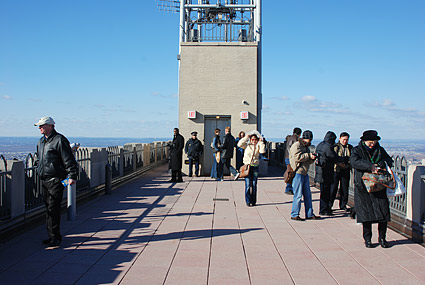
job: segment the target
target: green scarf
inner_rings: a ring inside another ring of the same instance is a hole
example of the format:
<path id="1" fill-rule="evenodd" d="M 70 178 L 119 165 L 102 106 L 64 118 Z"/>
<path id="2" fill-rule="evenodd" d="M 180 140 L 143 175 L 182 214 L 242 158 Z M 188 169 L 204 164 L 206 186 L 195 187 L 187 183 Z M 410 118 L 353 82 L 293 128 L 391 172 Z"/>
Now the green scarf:
<path id="1" fill-rule="evenodd" d="M 363 145 L 367 151 L 367 152 L 369 155 L 370 161 L 375 164 L 381 161 L 382 160 L 382 156 L 381 149 L 379 143 L 378 143 L 374 146 L 375 147 L 371 149 L 364 143 L 366 142 L 362 142 Z"/>

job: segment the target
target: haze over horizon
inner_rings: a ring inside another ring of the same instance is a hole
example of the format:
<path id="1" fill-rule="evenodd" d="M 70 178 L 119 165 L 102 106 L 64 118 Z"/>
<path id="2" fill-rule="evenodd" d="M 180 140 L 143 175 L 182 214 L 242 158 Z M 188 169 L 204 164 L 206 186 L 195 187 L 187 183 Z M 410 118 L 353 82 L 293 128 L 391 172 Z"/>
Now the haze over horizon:
<path id="1" fill-rule="evenodd" d="M 2 0 L 0 5 L 0 104 L 2 111 L 0 122 L 0 136 L 39 136 L 39 130 L 32 125 L 42 116 L 49 115 L 55 119 L 58 131 L 69 137 L 151 137 L 166 138 L 172 136 L 172 129 L 178 125 L 178 33 L 179 15 L 159 11 L 154 0 L 143 1 L 129 0 L 124 2 L 113 0 L 71 1 L 31 0 Z M 263 104 L 262 133 L 269 138 L 284 138 L 296 126 L 312 130 L 316 139 L 322 139 L 327 130 L 331 130 L 338 134 L 347 130 L 355 141 L 365 129 L 376 129 L 383 139 L 425 138 L 425 4 L 422 0 L 400 1 L 394 0 L 324 1 L 263 1 L 263 35 L 262 39 L 263 57 Z"/>

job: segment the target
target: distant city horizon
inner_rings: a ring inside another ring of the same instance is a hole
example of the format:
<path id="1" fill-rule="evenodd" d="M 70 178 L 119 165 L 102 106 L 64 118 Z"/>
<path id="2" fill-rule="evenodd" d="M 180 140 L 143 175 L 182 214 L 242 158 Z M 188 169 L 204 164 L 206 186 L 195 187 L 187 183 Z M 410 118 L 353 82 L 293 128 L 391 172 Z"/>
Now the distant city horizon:
<path id="1" fill-rule="evenodd" d="M 399 156 L 403 156 L 410 162 L 419 162 L 425 159 L 425 139 L 388 139 L 382 138 L 381 143 L 390 155 Z M 11 159 L 15 158 L 24 160 L 28 153 L 34 153 L 36 150 L 36 146 L 38 141 L 41 136 L 18 136 L 12 137 L 0 136 L 0 155 L 3 155 L 7 159 Z M 172 139 L 172 137 L 165 138 L 163 137 L 128 138 L 100 137 L 68 137 L 69 143 L 80 143 L 82 147 L 99 147 L 122 146 L 128 143 L 150 143 L 156 141 L 168 141 Z M 280 143 L 284 142 L 285 137 L 279 138 L 266 138 L 267 141 Z M 356 146 L 361 139 L 351 138 L 349 143 Z M 313 139 L 312 145 L 316 145 L 323 139 Z M 210 144 L 204 142 L 204 145 L 208 146 Z"/>

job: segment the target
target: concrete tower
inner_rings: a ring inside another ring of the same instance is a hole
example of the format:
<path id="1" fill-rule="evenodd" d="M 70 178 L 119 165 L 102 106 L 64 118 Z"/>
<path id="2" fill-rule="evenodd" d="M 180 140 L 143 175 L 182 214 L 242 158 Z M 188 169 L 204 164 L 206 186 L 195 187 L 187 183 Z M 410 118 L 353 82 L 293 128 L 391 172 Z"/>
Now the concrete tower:
<path id="1" fill-rule="evenodd" d="M 204 145 L 204 154 L 201 160 L 201 173 L 207 176 L 210 172 L 213 156 L 210 145 L 214 134 L 214 128 L 222 129 L 221 135 L 224 136 L 224 128 L 229 125 L 235 138 L 240 131 L 261 130 L 261 111 L 262 105 L 261 82 L 261 0 L 180 0 L 180 22 L 179 45 L 179 125 L 180 133 L 187 139 L 191 137 L 190 132 L 198 131 L 198 137 Z M 182 171 L 187 173 L 187 164 Z"/>

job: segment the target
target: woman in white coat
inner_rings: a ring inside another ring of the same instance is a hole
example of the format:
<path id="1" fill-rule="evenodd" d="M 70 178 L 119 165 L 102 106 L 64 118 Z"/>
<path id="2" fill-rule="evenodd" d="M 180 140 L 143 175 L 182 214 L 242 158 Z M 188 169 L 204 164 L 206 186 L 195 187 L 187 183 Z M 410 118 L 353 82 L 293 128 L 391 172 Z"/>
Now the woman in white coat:
<path id="1" fill-rule="evenodd" d="M 256 206 L 257 187 L 257 183 L 259 172 L 259 155 L 265 153 L 265 145 L 262 137 L 259 133 L 255 131 L 248 134 L 238 142 L 238 147 L 239 147 L 245 150 L 243 160 L 244 165 L 250 164 L 250 168 L 249 175 L 245 179 L 245 198 L 247 206 Z"/>

